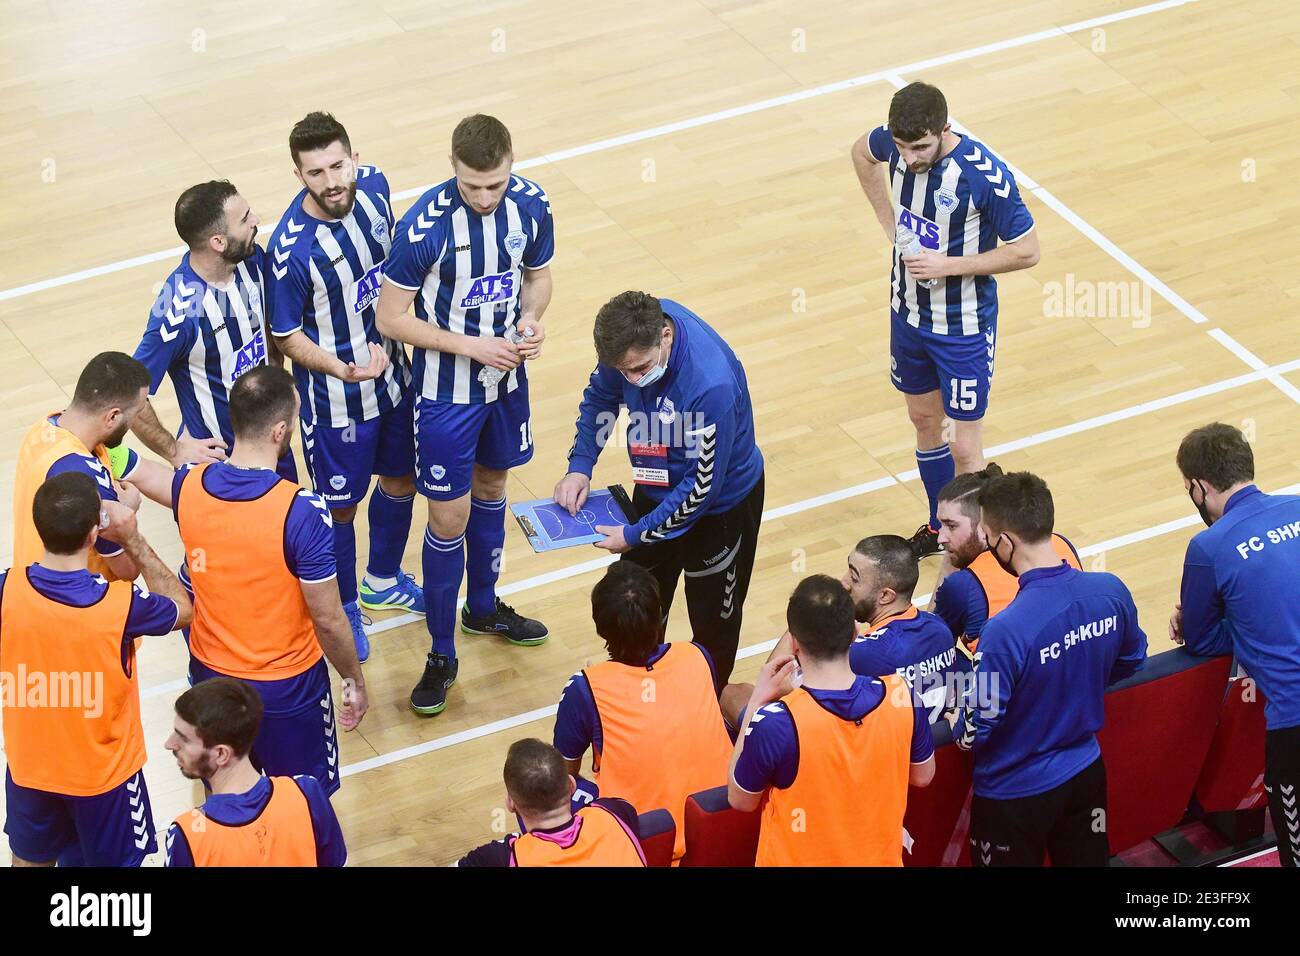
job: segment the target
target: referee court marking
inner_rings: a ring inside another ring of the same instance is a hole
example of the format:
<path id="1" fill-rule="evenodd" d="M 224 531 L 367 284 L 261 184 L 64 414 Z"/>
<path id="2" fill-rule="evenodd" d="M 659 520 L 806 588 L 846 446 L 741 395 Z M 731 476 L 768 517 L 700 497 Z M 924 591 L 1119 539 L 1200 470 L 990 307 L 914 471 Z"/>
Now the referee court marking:
<path id="1" fill-rule="evenodd" d="M 558 705 L 550 705 L 475 727 L 469 728 L 449 735 L 343 766 L 340 770 L 340 776 L 345 777 L 376 769 L 524 725 L 557 714 Z M 1116 550 L 1199 524 L 1202 520 L 1195 514 L 1169 521 L 1110 539 L 1079 549 L 1081 559 Z M 769 652 L 778 642 L 772 639 L 740 649 L 735 657 L 740 660 Z M 1272 494 L 1300 494 L 1300 482 L 1275 490 Z M 921 605 L 927 603 L 931 595 L 927 594 L 914 597 L 914 604 Z"/>
<path id="2" fill-rule="evenodd" d="M 799 91 L 558 151 L 516 163 L 514 169 L 521 170 L 595 153 L 831 94 L 884 80 L 904 72 L 917 72 L 1092 29 L 1109 24 L 1191 4 L 1200 0 L 1164 0 L 1158 2 L 1030 33 Z M 0 291 L 0 302 L 13 299 L 182 255 L 187 247 L 178 246 L 18 286 Z M 392 194 L 394 200 L 415 198 L 435 184 L 428 184 Z"/>
<path id="3" fill-rule="evenodd" d="M 1300 369 L 1300 358 L 1279 365 L 1263 367 L 1254 371 L 1117 410 L 1077 422 L 1040 432 L 986 449 L 986 457 L 990 458 L 1038 445 L 1224 392 Z M 919 471 L 910 469 L 895 476 L 888 476 L 767 510 L 762 514 L 762 521 L 774 520 L 918 479 Z M 506 597 L 603 568 L 616 560 L 613 556 L 602 556 L 500 586 L 497 594 Z M 423 620 L 421 616 L 403 612 L 366 627 L 367 634 L 371 636 Z M 185 689 L 189 682 L 182 678 L 141 689 L 141 699 L 149 699 Z"/>

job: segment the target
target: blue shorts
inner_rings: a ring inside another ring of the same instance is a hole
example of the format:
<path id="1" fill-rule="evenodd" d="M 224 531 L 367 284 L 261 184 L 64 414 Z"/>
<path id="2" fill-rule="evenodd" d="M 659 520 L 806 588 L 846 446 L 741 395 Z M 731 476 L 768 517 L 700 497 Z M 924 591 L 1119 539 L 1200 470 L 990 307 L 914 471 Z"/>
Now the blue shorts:
<path id="1" fill-rule="evenodd" d="M 921 394 L 940 390 L 946 416 L 954 420 L 975 421 L 982 419 L 987 410 L 993 370 L 996 335 L 996 325 L 977 335 L 941 335 L 913 327 L 895 315 L 891 315 L 891 379 L 896 389 L 907 394 Z"/>
<path id="2" fill-rule="evenodd" d="M 158 849 L 148 793 L 142 771 L 109 792 L 92 797 L 70 796 L 18 786 L 6 770 L 6 820 L 4 829 L 14 856 L 33 863 L 57 862 L 62 866 L 134 867 L 141 865 L 145 857 Z"/>
<path id="3" fill-rule="evenodd" d="M 421 398 L 417 400 L 415 409 L 416 483 L 421 495 L 436 500 L 457 500 L 470 492 L 473 467 L 476 463 L 488 469 L 503 471 L 527 463 L 534 456 L 527 382 L 525 378 L 514 391 L 506 393 L 495 402 L 482 404 L 456 404 Z"/>
<path id="4" fill-rule="evenodd" d="M 269 776 L 311 775 L 317 779 L 328 797 L 340 787 L 336 723 L 329 672 L 323 657 L 311 668 L 296 677 L 267 681 L 245 680 L 263 699 L 264 710 L 262 722 L 250 754 L 252 763 Z M 222 675 L 191 656 L 189 676 L 191 685 Z"/>
<path id="5" fill-rule="evenodd" d="M 332 509 L 340 509 L 354 506 L 365 498 L 369 490 L 372 476 L 403 477 L 412 473 L 415 461 L 411 397 L 409 391 L 396 407 L 370 420 L 337 427 L 301 421 L 304 456 L 314 489 Z"/>

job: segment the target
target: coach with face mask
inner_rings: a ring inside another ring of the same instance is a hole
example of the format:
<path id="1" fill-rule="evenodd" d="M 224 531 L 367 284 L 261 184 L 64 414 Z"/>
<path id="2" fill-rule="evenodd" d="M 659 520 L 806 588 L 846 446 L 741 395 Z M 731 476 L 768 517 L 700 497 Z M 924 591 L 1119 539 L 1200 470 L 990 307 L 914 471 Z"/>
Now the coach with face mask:
<path id="1" fill-rule="evenodd" d="M 990 479 L 980 493 L 981 527 L 990 552 L 1004 570 L 1018 579 L 1018 592 L 1007 607 L 984 626 L 976 656 L 974 684 L 957 731 L 957 746 L 974 750 L 974 786 L 970 824 L 972 866 L 1041 866 L 1046 853 L 1053 866 L 1106 866 L 1109 853 L 1104 821 L 1107 802 L 1106 776 L 1096 735 L 1103 723 L 1105 688 L 1139 670 L 1146 658 L 1146 642 L 1129 589 L 1112 573 L 1079 571 L 1064 561 L 1052 542 L 1055 505 L 1043 479 L 1023 471 Z"/>
<path id="2" fill-rule="evenodd" d="M 1197 655 L 1234 655 L 1266 697 L 1265 781 L 1282 866 L 1300 865 L 1300 602 L 1300 496 L 1263 494 L 1255 485 L 1253 451 L 1238 429 L 1218 422 L 1194 430 L 1185 437 L 1177 451 L 1177 463 L 1189 495 L 1208 528 L 1189 541 L 1182 577 L 1181 599 L 1170 621 L 1170 638 Z"/>
<path id="3" fill-rule="evenodd" d="M 595 545 L 647 568 L 658 581 L 665 622 L 680 576 L 685 573 L 686 601 L 694 640 L 710 652 L 719 689 L 726 683 L 734 664 L 744 603 L 752 571 L 764 497 L 764 462 L 755 440 L 751 402 L 743 366 L 727 343 L 702 319 L 678 303 L 631 290 L 614 297 L 599 310 L 593 329 L 598 362 L 580 402 L 576 437 L 569 455 L 568 472 L 555 488 L 554 500 L 574 515 L 585 504 L 596 459 L 611 438 L 621 405 L 628 409 L 627 443 L 635 484 L 631 524 L 595 527 L 606 538 Z"/>

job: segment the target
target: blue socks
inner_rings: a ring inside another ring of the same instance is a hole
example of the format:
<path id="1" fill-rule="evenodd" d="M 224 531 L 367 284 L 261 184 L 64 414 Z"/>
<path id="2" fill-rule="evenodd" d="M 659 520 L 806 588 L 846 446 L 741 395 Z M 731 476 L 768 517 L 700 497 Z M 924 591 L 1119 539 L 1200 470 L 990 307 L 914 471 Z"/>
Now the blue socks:
<path id="1" fill-rule="evenodd" d="M 955 476 L 955 467 L 949 446 L 946 443 L 936 448 L 928 450 L 917 449 L 915 454 L 921 481 L 926 491 L 929 505 L 929 526 L 933 529 L 938 530 L 937 508 L 938 496 L 941 491 Z"/>
<path id="2" fill-rule="evenodd" d="M 378 483 L 370 497 L 368 512 L 370 544 L 366 577 L 372 581 L 395 580 L 400 572 L 401 562 L 409 535 L 412 518 L 414 495 L 403 498 L 389 497 Z"/>
<path id="3" fill-rule="evenodd" d="M 345 606 L 358 600 L 356 566 L 356 540 L 353 522 L 344 523 L 334 519 L 333 524 L 333 539 L 337 570 L 337 579 L 341 601 Z"/>
<path id="4" fill-rule="evenodd" d="M 423 537 L 422 560 L 423 583 L 426 609 L 426 624 L 432 639 L 432 652 L 455 658 L 455 631 L 458 592 L 465 569 L 465 534 L 448 541 L 438 537 L 427 526 Z"/>
<path id="5" fill-rule="evenodd" d="M 472 615 L 487 615 L 495 612 L 496 586 L 500 571 L 505 539 L 505 498 L 488 501 L 472 498 L 469 518 L 465 535 L 466 547 L 467 605 Z"/>

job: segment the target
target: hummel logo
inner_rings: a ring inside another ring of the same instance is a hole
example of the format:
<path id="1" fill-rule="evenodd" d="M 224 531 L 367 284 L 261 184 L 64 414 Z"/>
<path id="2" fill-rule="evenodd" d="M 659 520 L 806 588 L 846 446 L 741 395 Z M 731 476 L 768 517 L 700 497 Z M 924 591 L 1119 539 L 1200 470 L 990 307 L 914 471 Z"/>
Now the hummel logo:
<path id="1" fill-rule="evenodd" d="M 456 246 L 456 252 L 469 251 L 471 248 L 471 244 L 467 243 L 465 244 Z"/>

